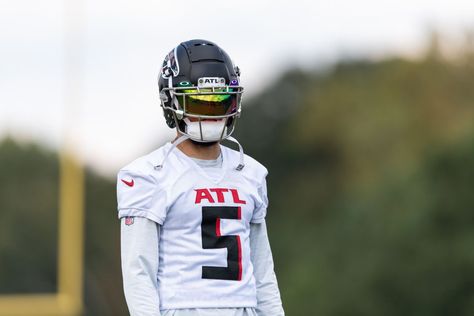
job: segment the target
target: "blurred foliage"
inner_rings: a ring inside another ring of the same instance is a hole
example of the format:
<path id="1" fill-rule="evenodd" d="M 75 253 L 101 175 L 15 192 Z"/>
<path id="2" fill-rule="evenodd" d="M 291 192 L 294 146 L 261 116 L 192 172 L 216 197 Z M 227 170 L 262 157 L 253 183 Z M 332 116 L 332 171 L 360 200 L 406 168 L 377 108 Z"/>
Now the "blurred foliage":
<path id="1" fill-rule="evenodd" d="M 57 228 L 58 206 L 58 185 L 59 167 L 58 156 L 35 145 L 17 143 L 8 138 L 0 142 L 0 209 L 0 294 L 52 293 L 57 291 Z M 89 169 L 86 173 L 86 215 L 85 232 L 86 236 L 85 253 L 85 293 L 86 315 L 126 315 L 126 307 L 122 292 L 120 262 L 119 228 L 116 215 L 115 184 L 114 179 L 105 179 L 94 174 Z"/>
<path id="2" fill-rule="evenodd" d="M 434 45 L 423 60 L 413 61 L 396 58 L 377 62 L 365 61 L 346 61 L 323 73 L 294 70 L 285 74 L 270 88 L 252 101 L 244 111 L 237 130 L 237 138 L 242 140 L 244 148 L 269 168 L 269 228 L 283 300 L 288 315 L 366 315 L 474 315 L 474 197 L 472 190 L 474 183 L 474 56 L 472 48 L 453 58 L 444 60 Z"/>
<path id="3" fill-rule="evenodd" d="M 424 58 L 416 61 L 397 58 L 379 61 L 354 60 L 341 62 L 326 71 L 289 71 L 276 80 L 273 85 L 246 103 L 236 134 L 247 152 L 265 164 L 270 171 L 268 179 L 270 207 L 267 219 L 278 278 L 287 315 L 365 316 L 416 315 L 474 315 L 474 305 L 474 126 L 474 53 L 469 47 L 454 57 L 444 59 L 433 45 Z M 0 144 L 0 275 L 0 293 L 55 291 L 55 259 L 57 199 L 57 157 L 33 145 L 19 145 L 8 139 Z M 114 179 L 106 179 L 87 172 L 86 265 L 86 315 L 126 315 L 126 309 L 122 292 Z"/>
<path id="4" fill-rule="evenodd" d="M 54 155 L 34 145 L 26 145 L 20 146 L 8 138 L 1 143 L 0 150 L 0 281 L 0 294 L 19 292 L 23 293 L 56 291 L 56 273 L 57 267 L 56 260 L 57 226 L 58 188 L 58 162 Z"/>

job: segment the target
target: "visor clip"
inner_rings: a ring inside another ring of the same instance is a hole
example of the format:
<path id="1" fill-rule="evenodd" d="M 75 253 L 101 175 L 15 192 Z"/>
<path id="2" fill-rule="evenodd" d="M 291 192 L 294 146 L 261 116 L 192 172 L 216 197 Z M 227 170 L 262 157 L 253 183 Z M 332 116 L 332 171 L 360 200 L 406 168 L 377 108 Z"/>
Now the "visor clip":
<path id="1" fill-rule="evenodd" d="M 175 110 L 176 116 L 178 120 L 182 120 L 184 116 L 184 112 L 181 110 L 176 110 L 176 112 Z"/>

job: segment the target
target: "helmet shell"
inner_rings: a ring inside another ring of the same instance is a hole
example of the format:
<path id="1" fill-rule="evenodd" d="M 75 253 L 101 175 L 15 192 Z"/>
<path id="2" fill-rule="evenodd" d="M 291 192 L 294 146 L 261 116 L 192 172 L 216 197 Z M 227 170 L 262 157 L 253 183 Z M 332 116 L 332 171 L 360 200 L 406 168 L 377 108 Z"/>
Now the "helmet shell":
<path id="1" fill-rule="evenodd" d="M 235 67 L 228 54 L 216 44 L 207 40 L 197 39 L 182 42 L 182 43 L 168 53 L 163 62 L 158 79 L 158 83 L 160 94 L 161 104 L 164 110 L 164 114 L 168 127 L 173 128 L 180 124 L 182 118 L 176 117 L 176 114 L 170 108 L 176 109 L 170 90 L 162 90 L 166 88 L 177 88 L 185 86 L 198 86 L 198 79 L 208 77 L 225 78 L 225 85 L 231 85 L 238 86 L 240 82 L 239 78 L 240 74 L 238 67 Z M 229 122 L 233 121 L 232 117 Z"/>

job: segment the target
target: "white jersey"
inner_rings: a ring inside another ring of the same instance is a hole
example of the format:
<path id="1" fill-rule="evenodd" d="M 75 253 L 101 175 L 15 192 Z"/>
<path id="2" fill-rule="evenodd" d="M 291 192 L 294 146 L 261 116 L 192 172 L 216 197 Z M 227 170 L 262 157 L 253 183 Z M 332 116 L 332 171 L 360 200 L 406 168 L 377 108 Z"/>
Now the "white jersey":
<path id="1" fill-rule="evenodd" d="M 239 153 L 221 145 L 222 159 L 222 176 L 217 179 L 209 177 L 193 160 L 176 148 L 171 151 L 162 168 L 157 168 L 172 145 L 168 143 L 162 147 L 148 155 L 138 159 L 122 169 L 118 175 L 118 201 L 119 217 L 132 216 L 145 217 L 162 225 L 159 243 L 159 267 L 157 276 L 160 301 L 160 309 L 252 307 L 257 306 L 255 281 L 250 256 L 249 236 L 250 230 L 250 222 L 258 223 L 265 219 L 267 204 L 265 178 L 268 170 L 249 156 L 245 156 L 245 167 L 239 171 L 235 169 L 239 163 Z"/>

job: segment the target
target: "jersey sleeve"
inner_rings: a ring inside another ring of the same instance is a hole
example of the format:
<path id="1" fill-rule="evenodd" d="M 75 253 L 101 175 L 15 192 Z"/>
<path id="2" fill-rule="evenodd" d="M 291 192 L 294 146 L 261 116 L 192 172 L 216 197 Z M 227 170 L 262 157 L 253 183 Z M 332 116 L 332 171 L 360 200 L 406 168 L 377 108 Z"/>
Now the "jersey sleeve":
<path id="1" fill-rule="evenodd" d="M 265 179 L 264 177 L 262 182 L 258 188 L 258 194 L 259 200 L 254 211 L 251 221 L 253 223 L 260 223 L 264 221 L 266 216 L 268 204 L 267 188 L 266 183 L 266 177 Z"/>
<path id="2" fill-rule="evenodd" d="M 129 309 L 130 315 L 139 315 L 160 316 L 159 304 L 160 300 L 158 290 L 158 285 L 156 276 L 159 266 L 159 252 L 160 226 L 154 222 L 147 219 L 138 217 L 131 224 L 127 224 L 126 219 L 121 219 L 121 255 L 123 286 L 126 301 Z"/>
<path id="3" fill-rule="evenodd" d="M 283 308 L 277 280 L 274 269 L 274 263 L 265 221 L 262 221 L 262 223 L 250 225 L 250 255 L 253 268 L 257 292 L 257 315 L 285 316 Z"/>
<path id="4" fill-rule="evenodd" d="M 160 189 L 155 180 L 152 176 L 141 174 L 140 172 L 129 170 L 120 170 L 117 177 L 117 193 L 118 215 L 119 218 L 130 216 L 144 217 L 162 225 L 166 217 L 166 194 L 164 190 Z"/>

